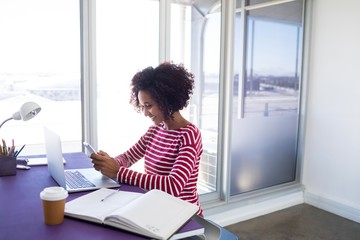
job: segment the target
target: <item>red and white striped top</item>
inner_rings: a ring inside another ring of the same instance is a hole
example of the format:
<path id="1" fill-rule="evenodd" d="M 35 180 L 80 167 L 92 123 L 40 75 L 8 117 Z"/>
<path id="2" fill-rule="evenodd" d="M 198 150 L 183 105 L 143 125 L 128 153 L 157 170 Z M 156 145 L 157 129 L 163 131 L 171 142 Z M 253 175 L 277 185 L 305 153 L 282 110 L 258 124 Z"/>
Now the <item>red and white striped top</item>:
<path id="1" fill-rule="evenodd" d="M 200 158 L 203 150 L 200 130 L 194 124 L 189 124 L 186 126 L 176 130 L 166 130 L 161 125 L 151 126 L 145 134 L 140 139 L 137 143 L 124 153 L 114 158 L 121 164 L 117 177 L 119 182 L 137 186 L 148 190 L 155 189 L 161 190 L 194 204 L 200 205 L 197 190 L 197 186 Z M 144 158 L 145 173 L 141 173 L 127 168 L 142 158 Z M 199 215 L 202 215 L 202 210 L 200 210 Z"/>

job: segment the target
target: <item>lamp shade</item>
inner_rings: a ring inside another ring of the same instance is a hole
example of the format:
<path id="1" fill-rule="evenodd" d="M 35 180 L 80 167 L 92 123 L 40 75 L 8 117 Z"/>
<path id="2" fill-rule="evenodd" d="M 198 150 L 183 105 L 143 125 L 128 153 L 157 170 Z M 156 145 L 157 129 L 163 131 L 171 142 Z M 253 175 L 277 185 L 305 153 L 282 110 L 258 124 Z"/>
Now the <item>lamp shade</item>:
<path id="1" fill-rule="evenodd" d="M 24 122 L 25 121 L 29 120 L 38 114 L 41 110 L 41 108 L 37 103 L 33 102 L 25 102 L 21 107 L 19 112 L 20 112 L 21 118 Z"/>

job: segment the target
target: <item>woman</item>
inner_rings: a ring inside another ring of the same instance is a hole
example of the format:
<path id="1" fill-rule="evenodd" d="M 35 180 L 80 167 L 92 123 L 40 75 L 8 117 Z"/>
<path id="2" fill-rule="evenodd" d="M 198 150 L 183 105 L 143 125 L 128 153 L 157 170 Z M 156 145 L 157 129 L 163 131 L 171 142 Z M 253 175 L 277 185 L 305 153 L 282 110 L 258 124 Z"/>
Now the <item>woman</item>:
<path id="1" fill-rule="evenodd" d="M 131 83 L 132 90 L 130 102 L 135 108 L 139 112 L 150 118 L 154 123 L 140 139 L 127 151 L 113 158 L 109 156 L 106 152 L 100 151 L 91 155 L 92 161 L 96 170 L 111 178 L 116 178 L 119 182 L 137 186 L 146 190 L 157 189 L 161 190 L 194 204 L 200 205 L 197 190 L 197 184 L 200 158 L 202 153 L 202 140 L 200 130 L 193 124 L 184 118 L 179 111 L 188 105 L 194 86 L 194 76 L 181 65 L 170 63 L 164 63 L 155 68 L 149 67 L 135 74 Z M 128 168 L 133 164 L 144 157 L 144 174 Z M 202 210 L 197 214 L 202 215 Z"/>

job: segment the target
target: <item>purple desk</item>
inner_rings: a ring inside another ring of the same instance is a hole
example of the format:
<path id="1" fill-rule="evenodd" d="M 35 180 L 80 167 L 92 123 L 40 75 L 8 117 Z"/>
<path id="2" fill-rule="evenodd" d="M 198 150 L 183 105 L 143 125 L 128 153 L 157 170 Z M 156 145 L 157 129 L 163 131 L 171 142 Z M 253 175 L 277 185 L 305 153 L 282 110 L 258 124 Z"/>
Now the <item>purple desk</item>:
<path id="1" fill-rule="evenodd" d="M 94 239 L 146 239 L 146 238 L 123 231 L 104 226 L 65 217 L 64 221 L 61 225 L 49 226 L 44 223 L 42 205 L 39 195 L 43 188 L 57 185 L 48 173 L 47 166 L 34 166 L 29 170 L 17 170 L 17 176 L 12 176 L 0 177 L 0 240 L 31 239 L 85 239 L 89 240 Z M 90 160 L 82 153 L 63 154 L 67 162 L 64 168 L 77 168 L 92 167 Z M 141 191 L 141 189 L 122 184 L 121 189 L 125 191 Z M 67 201 L 71 200 L 88 192 L 70 193 Z"/>
<path id="2" fill-rule="evenodd" d="M 44 223 L 42 205 L 39 194 L 46 187 L 57 185 L 48 173 L 47 166 L 34 166 L 29 170 L 17 170 L 17 175 L 13 176 L 0 177 L 0 240 L 14 240 L 35 239 L 40 240 L 47 239 L 56 240 L 87 239 L 85 240 L 100 239 L 119 239 L 126 240 L 147 239 L 142 236 L 105 226 L 88 222 L 65 217 L 64 221 L 61 225 L 49 226 Z M 238 240 L 236 236 L 216 224 L 199 217 L 195 216 L 193 220 L 204 226 L 206 239 L 215 240 Z M 67 162 L 64 168 L 81 168 L 92 167 L 92 163 L 84 153 L 71 153 L 63 155 Z M 121 190 L 143 192 L 140 188 L 122 184 Z M 85 194 L 89 192 L 86 192 L 69 194 L 68 201 Z M 205 239 L 204 236 L 190 237 L 190 239 Z M 181 229 L 186 231 L 191 224 L 187 224 Z"/>

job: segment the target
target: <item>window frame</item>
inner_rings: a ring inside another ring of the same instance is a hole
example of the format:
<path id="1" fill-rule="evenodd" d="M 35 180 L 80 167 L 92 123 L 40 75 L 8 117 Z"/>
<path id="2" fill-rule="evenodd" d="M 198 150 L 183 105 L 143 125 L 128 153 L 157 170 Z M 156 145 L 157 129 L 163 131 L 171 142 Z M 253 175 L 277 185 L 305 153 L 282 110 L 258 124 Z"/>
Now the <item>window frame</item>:
<path id="1" fill-rule="evenodd" d="M 281 192 L 293 191 L 300 188 L 300 168 L 297 166 L 296 180 L 295 182 L 284 184 L 253 192 L 230 197 L 230 156 L 231 154 L 229 141 L 231 137 L 231 113 L 233 85 L 233 65 L 235 13 L 266 6 L 288 2 L 292 0 L 274 1 L 250 6 L 246 6 L 243 0 L 241 9 L 236 9 L 236 0 L 220 0 L 215 4 L 221 8 L 221 25 L 220 68 L 219 105 L 217 160 L 217 188 L 215 192 L 200 195 L 200 200 L 204 209 L 217 209 L 225 207 L 227 209 L 231 208 L 231 205 L 245 199 L 263 198 L 271 194 L 278 194 Z M 96 105 L 96 64 L 96 41 L 95 36 L 96 30 L 95 26 L 96 16 L 96 0 L 80 0 L 81 30 L 81 72 L 82 112 L 83 140 L 90 143 L 97 149 L 97 132 Z M 159 0 L 160 5 L 159 52 L 159 62 L 170 61 L 170 38 L 171 0 Z M 297 164 L 301 165 L 301 160 L 298 158 Z M 302 132 L 299 132 L 299 138 L 302 138 Z M 304 0 L 304 13 L 306 0 Z"/>

